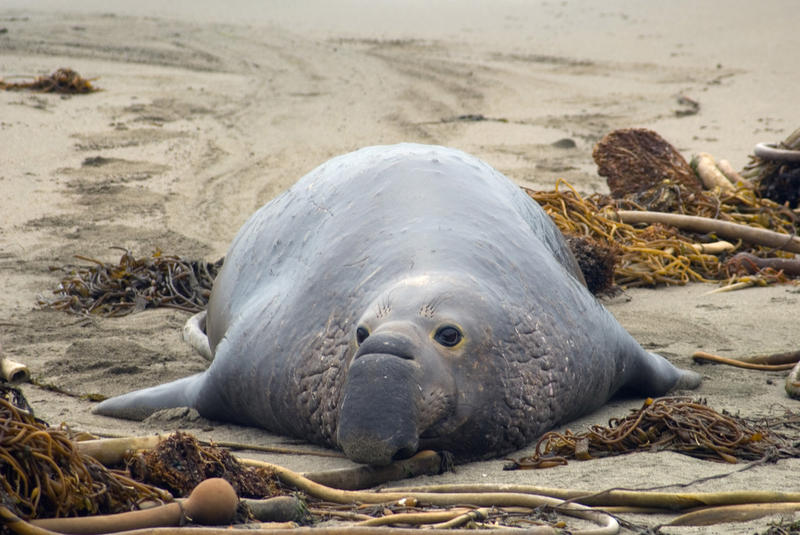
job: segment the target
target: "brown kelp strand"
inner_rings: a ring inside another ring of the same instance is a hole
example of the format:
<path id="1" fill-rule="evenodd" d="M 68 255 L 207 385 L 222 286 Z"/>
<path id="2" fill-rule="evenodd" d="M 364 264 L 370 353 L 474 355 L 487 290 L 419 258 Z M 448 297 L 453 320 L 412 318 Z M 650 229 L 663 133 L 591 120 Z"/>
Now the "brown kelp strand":
<path id="1" fill-rule="evenodd" d="M 92 85 L 91 81 L 82 77 L 74 70 L 67 68 L 60 68 L 49 75 L 45 76 L 41 76 L 30 82 L 6 82 L 0 79 L 0 89 L 9 90 L 29 90 L 39 92 L 66 94 L 85 94 L 100 90 Z"/>
<path id="2" fill-rule="evenodd" d="M 616 248 L 618 261 L 614 269 L 614 283 L 625 287 L 687 284 L 693 282 L 726 281 L 730 284 L 743 280 L 756 284 L 787 281 L 788 277 L 780 270 L 766 268 L 753 275 L 736 272 L 726 268 L 725 261 L 737 252 L 746 252 L 761 258 L 775 257 L 782 258 L 792 256 L 769 247 L 749 244 L 741 240 L 730 243 L 720 241 L 716 235 L 700 235 L 663 224 L 635 225 L 622 222 L 616 215 L 617 210 L 657 210 L 727 221 L 756 228 L 768 229 L 791 238 L 798 230 L 797 218 L 791 210 L 770 200 L 758 197 L 754 191 L 743 187 L 730 191 L 694 191 L 680 184 L 666 182 L 652 189 L 619 199 L 597 193 L 583 197 L 565 181 L 559 179 L 553 191 L 526 191 L 551 217 L 563 233 L 573 236 L 585 236 Z"/>
<path id="3" fill-rule="evenodd" d="M 506 469 L 527 468 L 544 468 L 566 463 L 568 459 L 586 460 L 638 451 L 673 451 L 704 459 L 735 463 L 740 460 L 759 460 L 770 457 L 795 456 L 798 452 L 784 435 L 739 417 L 719 412 L 707 406 L 706 401 L 677 397 L 647 399 L 642 407 L 623 418 L 612 418 L 607 426 L 593 425 L 587 431 L 576 434 L 568 430 L 563 433 L 550 431 L 541 437 L 532 456 L 511 462 Z"/>
<path id="4" fill-rule="evenodd" d="M 0 502 L 22 518 L 58 517 L 117 512 L 129 510 L 142 500 L 162 500 L 170 498 L 169 494 L 131 479 L 121 473 L 109 470 L 92 458 L 80 453 L 63 429 L 50 429 L 47 424 L 35 418 L 20 391 L 12 387 L 0 384 Z"/>
<path id="5" fill-rule="evenodd" d="M 222 260 L 212 263 L 193 260 L 186 260 L 176 256 L 164 255 L 158 250 L 148 257 L 137 258 L 128 250 L 122 249 L 124 253 L 117 265 L 81 256 L 75 257 L 93 264 L 88 266 L 67 266 L 55 269 L 66 273 L 54 293 L 57 297 L 50 299 L 40 298 L 40 306 L 62 310 L 78 314 L 90 313 L 105 316 L 120 316 L 148 308 L 167 307 L 193 312 L 198 312 L 205 309 L 214 279 L 222 264 Z"/>

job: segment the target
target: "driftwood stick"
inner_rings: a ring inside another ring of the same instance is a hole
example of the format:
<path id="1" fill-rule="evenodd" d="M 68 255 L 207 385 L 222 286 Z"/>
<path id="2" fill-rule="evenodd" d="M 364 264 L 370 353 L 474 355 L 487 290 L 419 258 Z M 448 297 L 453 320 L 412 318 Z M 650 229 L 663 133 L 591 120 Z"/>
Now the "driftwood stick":
<path id="1" fill-rule="evenodd" d="M 441 454 L 428 450 L 424 450 L 407 459 L 395 461 L 386 466 L 377 467 L 363 465 L 351 468 L 306 473 L 302 474 L 310 480 L 329 487 L 344 490 L 357 490 L 373 487 L 391 481 L 400 480 L 421 475 L 437 475 L 442 472 L 443 459 Z"/>
<path id="2" fill-rule="evenodd" d="M 782 271 L 786 276 L 793 277 L 800 276 L 800 258 L 761 258 L 746 252 L 741 252 L 729 259 L 726 264 L 730 269 L 743 270 L 749 273 L 755 273 L 764 268 L 770 268 L 776 271 Z"/>
<path id="3" fill-rule="evenodd" d="M 28 367 L 23 364 L 7 358 L 2 355 L 3 354 L 2 345 L 0 345 L 0 381 L 4 381 L 10 384 L 18 384 L 30 381 L 30 373 Z"/>
<path id="4" fill-rule="evenodd" d="M 741 357 L 735 359 L 744 362 L 759 364 L 777 365 L 784 364 L 794 364 L 800 361 L 800 350 L 795 351 L 790 351 L 771 354 L 764 354 Z"/>
<path id="5" fill-rule="evenodd" d="M 735 245 L 729 242 L 721 240 L 713 243 L 701 243 L 691 244 L 691 247 L 700 253 L 713 254 L 721 254 L 719 253 L 730 251 L 735 249 Z"/>
<path id="6" fill-rule="evenodd" d="M 121 464 L 124 460 L 126 454 L 131 451 L 154 449 L 160 441 L 166 439 L 168 436 L 152 435 L 151 436 L 98 439 L 79 441 L 75 443 L 77 449 L 82 453 L 90 456 L 106 466 L 111 466 Z"/>
<path id="7" fill-rule="evenodd" d="M 771 144 L 763 143 L 757 143 L 754 149 L 754 154 L 758 157 L 765 160 L 796 162 L 800 162 L 800 150 L 791 150 L 778 148 Z"/>
<path id="8" fill-rule="evenodd" d="M 735 505 L 707 508 L 687 513 L 676 518 L 667 524 L 673 526 L 702 526 L 733 522 L 743 522 L 774 514 L 791 513 L 800 510 L 800 503 L 794 502 L 786 503 L 768 503 Z"/>
<path id="9" fill-rule="evenodd" d="M 0 356 L 0 377 L 6 382 L 12 384 L 18 384 L 28 382 L 30 379 L 30 373 L 28 368 L 26 365 L 4 357 Z"/>
<path id="10" fill-rule="evenodd" d="M 455 508 L 447 510 L 439 510 L 431 512 L 399 513 L 379 517 L 375 517 L 360 522 L 356 525 L 367 526 L 389 525 L 396 524 L 433 524 L 446 522 L 472 511 L 472 509 L 466 508 Z M 451 527 L 449 526 L 437 526 L 440 527 Z"/>
<path id="11" fill-rule="evenodd" d="M 698 361 L 707 361 L 730 365 L 736 367 L 748 369 L 767 371 L 779 371 L 792 369 L 796 364 L 793 362 L 778 364 L 767 364 L 728 358 L 701 351 L 696 351 L 692 356 L 693 360 Z"/>
<path id="12" fill-rule="evenodd" d="M 275 528 L 247 529 L 248 535 L 302 535 L 420 535 L 420 528 L 397 528 L 381 526 L 345 526 L 343 527 L 309 527 L 297 528 L 289 530 L 285 527 Z M 124 535 L 231 535 L 232 531 L 229 526 L 217 528 L 189 526 L 185 527 L 150 528 L 125 531 Z M 9 529 L 18 535 L 62 535 L 34 525 L 19 518 L 4 506 L 0 504 L 0 518 Z M 534 527 L 514 530 L 516 535 L 556 535 L 556 529 L 549 526 L 534 526 Z M 425 535 L 475 535 L 475 529 L 425 529 Z M 596 535 L 600 533 L 612 534 L 618 531 L 619 526 L 615 521 L 616 531 L 600 528 L 588 532 Z M 494 529 L 486 533 L 495 533 Z"/>
<path id="13" fill-rule="evenodd" d="M 718 168 L 730 181 L 732 183 L 738 186 L 744 186 L 752 189 L 753 185 L 747 180 L 742 177 L 741 174 L 734 170 L 732 166 L 728 160 L 722 159 L 716 162 Z"/>
<path id="14" fill-rule="evenodd" d="M 706 188 L 711 191 L 715 188 L 719 188 L 724 191 L 734 191 L 735 187 L 724 173 L 717 167 L 716 163 L 711 155 L 707 153 L 700 153 L 693 158 L 690 165 L 694 169 Z"/>
<path id="15" fill-rule="evenodd" d="M 783 234 L 768 230 L 730 222 L 697 216 L 647 211 L 639 211 L 621 210 L 616 212 L 621 221 L 628 224 L 643 223 L 660 223 L 699 233 L 713 233 L 722 238 L 736 240 L 740 239 L 746 242 L 784 250 L 800 254 L 800 237 Z"/>
<path id="16" fill-rule="evenodd" d="M 467 496 L 485 493 L 529 493 L 538 495 L 555 497 L 594 507 L 643 507 L 674 511 L 693 509 L 699 507 L 764 503 L 800 502 L 800 492 L 792 492 L 753 490 L 743 490 L 712 492 L 669 492 L 622 490 L 613 489 L 597 492 L 588 490 L 555 488 L 518 484 L 443 484 L 435 485 L 385 488 L 379 492 L 393 495 L 403 491 L 410 495 L 418 493 L 430 494 L 437 493 L 454 494 L 461 493 Z"/>
<path id="17" fill-rule="evenodd" d="M 282 482 L 295 487 L 309 495 L 331 502 L 343 504 L 355 503 L 376 504 L 399 501 L 403 499 L 414 498 L 419 502 L 433 505 L 448 506 L 469 504 L 475 506 L 495 507 L 504 506 L 518 506 L 534 508 L 544 506 L 552 507 L 561 513 L 590 521 L 600 526 L 587 531 L 595 535 L 618 533 L 619 525 L 613 517 L 579 504 L 567 503 L 559 499 L 531 494 L 495 492 L 470 494 L 426 493 L 412 493 L 402 492 L 386 493 L 338 490 L 318 484 L 299 474 L 281 466 L 250 459 L 239 459 L 244 465 L 270 468 Z M 376 529 L 401 529 L 381 527 Z M 392 535 L 385 531 L 379 532 Z"/>

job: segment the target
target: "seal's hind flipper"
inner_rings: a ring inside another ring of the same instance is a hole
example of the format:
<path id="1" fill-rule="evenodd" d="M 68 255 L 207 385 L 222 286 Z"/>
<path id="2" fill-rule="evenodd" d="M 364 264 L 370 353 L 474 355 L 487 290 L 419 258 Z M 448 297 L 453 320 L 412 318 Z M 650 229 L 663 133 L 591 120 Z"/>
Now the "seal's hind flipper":
<path id="1" fill-rule="evenodd" d="M 702 382 L 702 377 L 699 373 L 689 370 L 678 368 L 680 375 L 676 383 L 669 391 L 680 390 L 692 390 L 698 388 Z"/>
<path id="2" fill-rule="evenodd" d="M 679 368 L 675 366 L 662 356 L 637 347 L 639 355 L 634 360 L 633 368 L 628 375 L 629 379 L 623 387 L 624 390 L 646 396 L 661 396 L 675 390 L 694 389 L 700 385 L 702 380 L 701 375 L 693 371 Z"/>
<path id="3" fill-rule="evenodd" d="M 187 320 L 183 328 L 183 340 L 189 344 L 195 351 L 209 361 L 213 360 L 213 354 L 208 339 L 206 327 L 206 323 L 207 311 L 204 310 L 194 315 Z"/>
<path id="4" fill-rule="evenodd" d="M 195 407 L 200 387 L 204 378 L 202 373 L 168 383 L 128 393 L 105 400 L 91 411 L 96 414 L 132 420 L 143 420 L 158 410 L 176 407 Z"/>

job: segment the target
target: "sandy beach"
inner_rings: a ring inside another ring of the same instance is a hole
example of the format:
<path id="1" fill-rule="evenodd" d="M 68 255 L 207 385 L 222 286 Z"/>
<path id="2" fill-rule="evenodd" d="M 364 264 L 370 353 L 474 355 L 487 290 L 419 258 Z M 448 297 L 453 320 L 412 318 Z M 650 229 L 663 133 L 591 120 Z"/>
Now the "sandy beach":
<path id="1" fill-rule="evenodd" d="M 224 255 L 232 237 L 251 213 L 329 157 L 369 145 L 411 141 L 452 146 L 480 157 L 521 185 L 549 191 L 561 177 L 584 193 L 608 191 L 591 158 L 593 145 L 615 128 L 646 127 L 659 133 L 688 158 L 703 150 L 742 168 L 757 141 L 779 142 L 799 126 L 796 97 L 800 74 L 790 54 L 800 48 L 792 2 L 675 1 L 659 6 L 643 2 L 422 2 L 275 2 L 145 2 L 41 1 L 7 0 L 0 4 L 0 79 L 22 82 L 67 66 L 93 81 L 103 91 L 76 96 L 0 91 L 0 343 L 5 356 L 27 364 L 36 380 L 78 394 L 112 395 L 202 371 L 207 363 L 180 340 L 187 313 L 162 308 L 114 319 L 79 317 L 36 307 L 37 297 L 52 295 L 60 276 L 49 268 L 77 263 L 76 254 L 116 263 L 122 246 L 140 257 L 156 251 L 212 261 Z M 799 349 L 800 287 L 783 285 L 710 295 L 713 285 L 694 284 L 683 287 L 628 290 L 604 303 L 643 346 L 706 377 L 697 394 L 715 408 L 750 417 L 776 416 L 799 407 L 783 393 L 783 374 L 693 364 L 689 355 L 699 349 L 730 357 Z M 404 482 L 518 483 L 599 490 L 614 487 L 694 491 L 762 489 L 800 491 L 798 458 L 749 469 L 661 452 L 609 458 L 538 471 L 502 471 L 503 459 L 459 466 L 456 472 Z M 203 438 L 278 445 L 297 442 L 253 429 L 187 419 L 129 422 L 91 415 L 92 402 L 27 384 L 23 390 L 39 416 L 50 423 L 112 436 L 165 432 L 180 427 Z M 345 459 L 259 454 L 263 458 L 303 472 L 350 465 Z M 761 533 L 776 517 L 704 528 L 662 528 L 662 533 Z M 642 401 L 626 398 L 568 425 L 574 431 L 624 415 Z M 624 515 L 625 520 L 650 527 L 669 521 L 668 516 Z M 681 96 L 700 103 L 698 113 L 686 115 Z M 699 477 L 732 474 L 690 485 Z"/>

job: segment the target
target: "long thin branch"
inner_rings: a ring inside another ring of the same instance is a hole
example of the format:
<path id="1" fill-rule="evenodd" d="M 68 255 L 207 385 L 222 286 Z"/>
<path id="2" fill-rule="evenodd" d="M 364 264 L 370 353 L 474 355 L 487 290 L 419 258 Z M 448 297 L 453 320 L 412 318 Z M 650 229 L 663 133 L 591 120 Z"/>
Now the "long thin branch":
<path id="1" fill-rule="evenodd" d="M 649 507 L 673 511 L 684 510 L 707 506 L 740 505 L 758 503 L 800 502 L 800 492 L 791 492 L 752 490 L 745 490 L 710 492 L 660 492 L 613 489 L 599 492 L 574 489 L 565 489 L 513 484 L 444 484 L 438 485 L 387 488 L 378 493 L 393 497 L 405 489 L 407 495 L 460 494 L 467 496 L 479 495 L 485 493 L 511 494 L 528 493 L 539 496 L 550 496 L 594 507 L 622 506 Z"/>
<path id="2" fill-rule="evenodd" d="M 649 211 L 639 211 L 621 210 L 616 212 L 621 221 L 628 224 L 643 223 L 660 223 L 699 233 L 713 233 L 722 238 L 736 240 L 740 239 L 749 243 L 771 247 L 796 253 L 800 253 L 800 237 L 783 234 L 768 230 L 735 223 L 702 217 Z"/>
<path id="3" fill-rule="evenodd" d="M 795 366 L 796 362 L 777 364 L 769 364 L 749 362 L 743 360 L 728 358 L 701 351 L 696 351 L 692 356 L 693 360 L 698 361 L 706 361 L 715 362 L 741 368 L 766 371 L 775 371 L 790 370 Z"/>
<path id="4" fill-rule="evenodd" d="M 358 503 L 377 504 L 397 501 L 411 496 L 419 501 L 433 505 L 448 506 L 469 504 L 475 506 L 518 506 L 534 508 L 544 506 L 552 507 L 564 514 L 584 519 L 597 524 L 599 527 L 585 531 L 594 535 L 612 534 L 617 533 L 619 526 L 615 519 L 581 504 L 567 503 L 560 499 L 530 494 L 500 492 L 496 493 L 460 494 L 436 493 L 408 493 L 404 492 L 386 493 L 338 490 L 314 482 L 297 473 L 280 466 L 256 460 L 239 458 L 244 465 L 265 467 L 273 471 L 278 478 L 285 483 L 301 490 L 307 494 L 323 500 L 341 504 Z"/>

